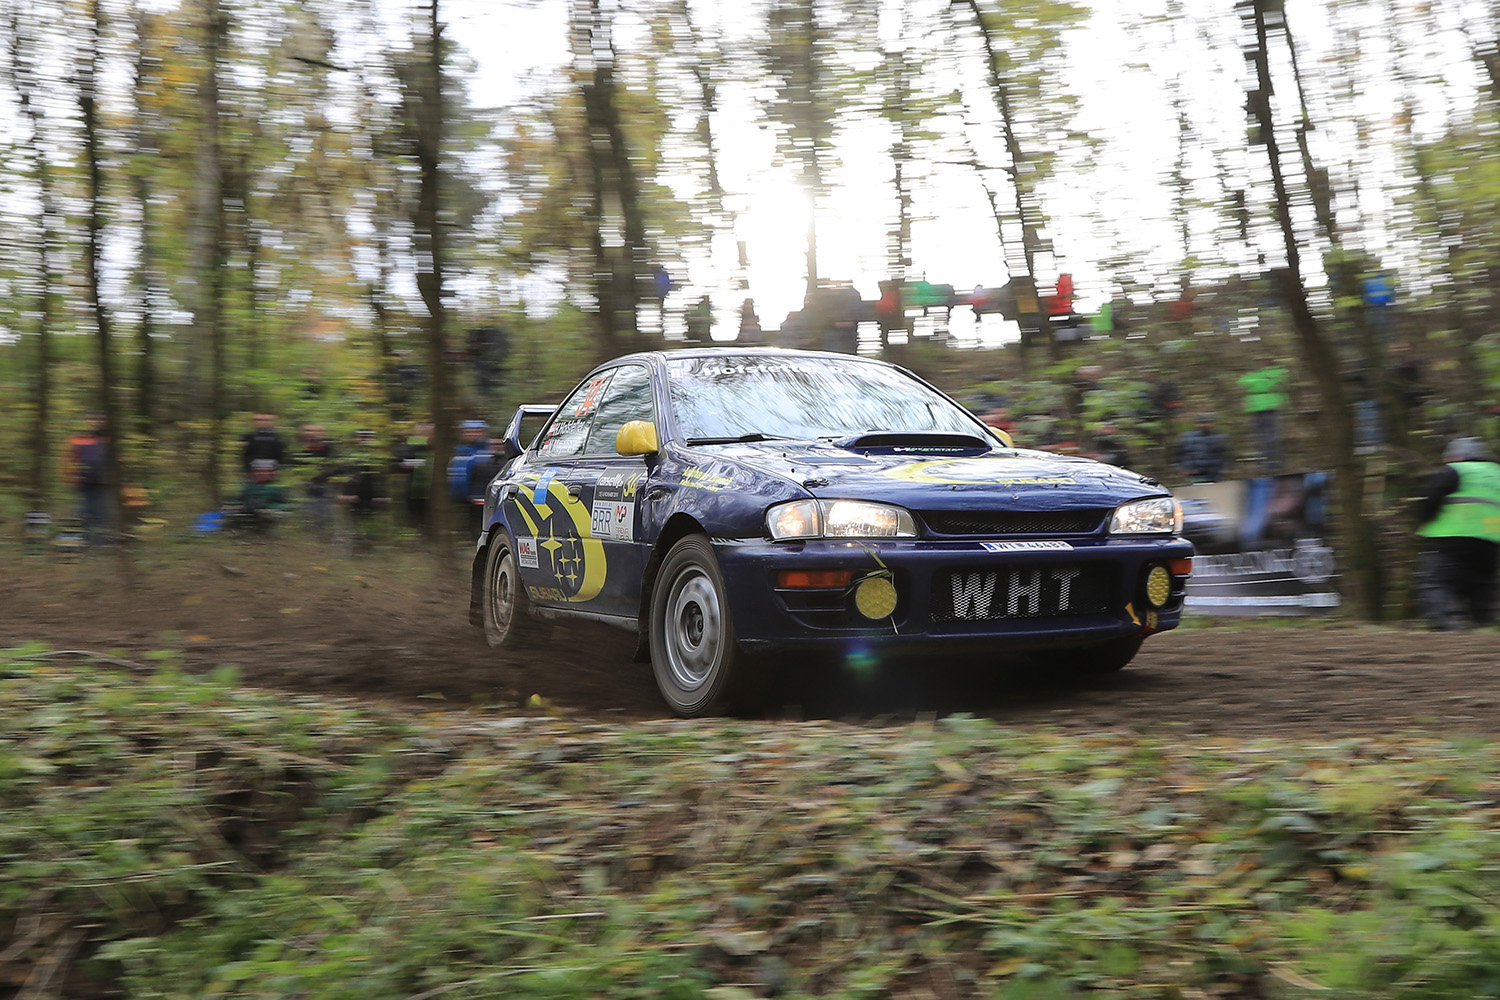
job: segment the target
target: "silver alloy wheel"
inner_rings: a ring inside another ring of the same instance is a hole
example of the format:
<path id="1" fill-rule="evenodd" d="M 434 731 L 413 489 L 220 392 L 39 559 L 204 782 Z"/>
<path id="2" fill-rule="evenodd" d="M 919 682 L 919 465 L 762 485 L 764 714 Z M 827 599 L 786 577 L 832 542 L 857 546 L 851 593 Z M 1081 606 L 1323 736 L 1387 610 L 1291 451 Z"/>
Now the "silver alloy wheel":
<path id="1" fill-rule="evenodd" d="M 712 678 L 716 662 L 721 655 L 724 637 L 720 615 L 720 600 L 712 579 L 695 565 L 686 569 L 671 581 L 663 623 L 667 664 L 673 681 L 685 692 L 696 691 Z"/>
<path id="2" fill-rule="evenodd" d="M 498 549 L 491 554 L 489 565 L 489 577 L 485 591 L 485 635 L 491 646 L 498 646 L 505 643 L 512 633 L 517 611 L 517 591 L 516 562 L 508 540 L 502 536 L 496 538 L 493 543 Z"/>

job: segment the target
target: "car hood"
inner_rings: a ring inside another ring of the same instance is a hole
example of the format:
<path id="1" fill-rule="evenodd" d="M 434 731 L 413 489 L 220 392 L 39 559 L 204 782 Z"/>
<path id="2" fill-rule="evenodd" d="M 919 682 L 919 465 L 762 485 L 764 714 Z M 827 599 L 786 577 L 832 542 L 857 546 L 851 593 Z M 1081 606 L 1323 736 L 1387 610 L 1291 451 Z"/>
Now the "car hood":
<path id="1" fill-rule="evenodd" d="M 831 443 L 774 441 L 713 447 L 716 456 L 791 480 L 818 497 L 880 500 L 919 510 L 989 509 L 1035 511 L 1110 507 L 1139 498 L 1164 495 L 1168 492 L 1156 480 L 1091 460 L 1020 449 L 964 454 L 940 454 L 915 448 L 871 450 L 843 448 Z"/>

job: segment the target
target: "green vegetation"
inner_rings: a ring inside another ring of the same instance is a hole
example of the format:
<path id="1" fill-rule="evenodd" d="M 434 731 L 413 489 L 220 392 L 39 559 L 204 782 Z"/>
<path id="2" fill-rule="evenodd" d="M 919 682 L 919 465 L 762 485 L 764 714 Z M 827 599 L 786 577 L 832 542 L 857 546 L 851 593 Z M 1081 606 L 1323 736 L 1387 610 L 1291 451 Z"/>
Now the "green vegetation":
<path id="1" fill-rule="evenodd" d="M 0 657 L 0 990 L 28 995 L 174 997 L 534 997 L 967 996 L 1480 996 L 1500 991 L 1500 859 L 1496 747 L 1407 736 L 1315 746 L 1227 741 L 1167 732 L 1148 739 L 1023 733 L 961 716 L 900 728 L 801 723 L 653 723 L 626 728 L 471 712 L 419 718 L 236 688 L 233 675 L 185 676 L 169 654 L 140 669 L 22 647 Z"/>

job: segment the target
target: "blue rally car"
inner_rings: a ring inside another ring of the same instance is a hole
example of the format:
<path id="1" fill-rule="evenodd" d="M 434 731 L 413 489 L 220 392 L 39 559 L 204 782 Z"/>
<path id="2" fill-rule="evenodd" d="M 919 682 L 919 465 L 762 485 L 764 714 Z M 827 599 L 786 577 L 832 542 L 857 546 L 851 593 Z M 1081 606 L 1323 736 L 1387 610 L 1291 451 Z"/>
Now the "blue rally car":
<path id="1" fill-rule="evenodd" d="M 1181 537 L 1181 508 L 1156 480 L 1089 460 L 1019 449 L 930 385 L 894 365 L 852 356 L 768 349 L 699 349 L 629 355 L 596 368 L 558 407 L 521 407 L 506 430 L 504 470 L 489 484 L 474 564 L 470 617 L 494 647 L 514 646 L 542 619 L 582 618 L 613 624 L 635 633 L 637 657 L 650 657 L 660 692 L 673 711 L 686 717 L 749 706 L 778 656 L 822 651 L 1005 653 L 1044 650 L 1049 663 L 1078 670 L 1115 671 L 1130 662 L 1146 636 L 1178 625 L 1194 548 Z M 524 447 L 519 432 L 524 417 L 547 419 L 536 439 Z"/>

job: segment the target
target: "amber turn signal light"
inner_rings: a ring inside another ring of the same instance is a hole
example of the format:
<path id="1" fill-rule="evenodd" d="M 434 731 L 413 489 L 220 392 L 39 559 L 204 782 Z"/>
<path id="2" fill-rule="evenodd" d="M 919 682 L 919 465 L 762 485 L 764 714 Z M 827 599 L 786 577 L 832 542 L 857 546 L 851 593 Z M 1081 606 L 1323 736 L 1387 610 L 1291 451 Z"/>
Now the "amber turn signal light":
<path id="1" fill-rule="evenodd" d="M 783 589 L 825 589 L 846 587 L 851 583 L 853 570 L 784 570 L 778 572 L 777 578 L 778 586 Z"/>

